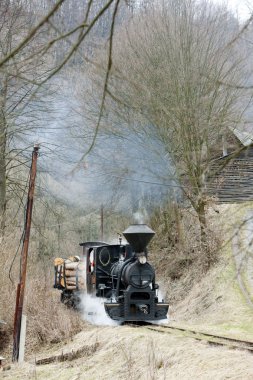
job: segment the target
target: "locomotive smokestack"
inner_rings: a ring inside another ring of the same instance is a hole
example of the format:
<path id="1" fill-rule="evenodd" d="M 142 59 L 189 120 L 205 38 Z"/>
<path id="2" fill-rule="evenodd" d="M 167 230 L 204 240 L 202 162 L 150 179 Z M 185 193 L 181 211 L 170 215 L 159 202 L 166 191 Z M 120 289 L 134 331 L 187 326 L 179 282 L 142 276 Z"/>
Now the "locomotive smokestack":
<path id="1" fill-rule="evenodd" d="M 145 224 L 133 224 L 128 227 L 123 233 L 124 236 L 133 249 L 135 253 L 140 253 L 145 251 L 145 249 L 155 234 L 156 233 Z"/>

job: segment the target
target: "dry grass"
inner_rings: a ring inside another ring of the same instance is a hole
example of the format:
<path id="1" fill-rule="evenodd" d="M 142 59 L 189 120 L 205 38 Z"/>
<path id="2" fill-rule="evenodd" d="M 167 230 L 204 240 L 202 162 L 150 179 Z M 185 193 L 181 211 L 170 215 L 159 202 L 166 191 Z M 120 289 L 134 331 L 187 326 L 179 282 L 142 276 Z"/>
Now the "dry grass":
<path id="1" fill-rule="evenodd" d="M 158 282 L 166 292 L 165 298 L 170 302 L 170 320 L 181 324 L 198 326 L 202 330 L 209 329 L 218 333 L 232 334 L 253 340 L 253 317 L 250 309 L 240 291 L 236 277 L 236 271 L 232 254 L 232 244 L 231 237 L 236 228 L 240 225 L 246 213 L 253 208 L 252 203 L 237 205 L 223 205 L 211 207 L 208 212 L 208 222 L 213 236 L 223 237 L 210 242 L 211 247 L 213 243 L 214 255 L 216 259 L 208 272 L 202 262 L 204 252 L 198 252 L 198 231 L 194 231 L 194 217 L 190 215 L 181 219 L 181 233 L 185 238 L 185 245 L 179 244 L 177 231 L 178 227 L 171 212 L 172 221 L 166 237 L 163 221 L 158 227 L 158 233 L 151 254 L 158 273 Z M 154 249 L 159 243 L 160 249 Z M 221 247 L 219 251 L 216 247 Z"/>
<path id="2" fill-rule="evenodd" d="M 26 293 L 24 308 L 24 312 L 27 316 L 27 329 L 26 352 L 32 352 L 39 346 L 58 342 L 65 338 L 69 338 L 79 332 L 83 328 L 84 324 L 79 314 L 72 310 L 68 310 L 65 306 L 60 303 L 60 293 L 53 288 L 54 277 L 52 259 L 48 257 L 44 260 L 39 259 L 36 253 L 36 244 L 32 242 L 29 252 L 29 260 L 27 272 Z M 0 351 L 10 358 L 12 349 L 12 336 L 17 285 L 19 277 L 19 257 L 15 262 L 12 272 L 13 284 L 9 278 L 9 270 L 15 252 L 18 245 L 18 240 L 13 233 L 10 236 L 6 237 L 1 247 L 1 255 L 2 259 L 0 263 L 1 274 L 0 281 L 0 318 L 7 322 L 0 332 L 1 338 L 1 342 Z"/>
<path id="3" fill-rule="evenodd" d="M 50 380 L 109 380 L 113 379 L 122 380 L 190 380 L 194 379 L 209 380 L 223 380 L 227 379 L 236 380 L 251 380 L 253 375 L 252 355 L 247 352 L 225 348 L 211 346 L 203 342 L 198 342 L 191 338 L 179 337 L 168 334 L 159 334 L 143 328 L 126 327 L 93 327 L 77 335 L 72 342 L 57 349 L 58 353 L 79 349 L 84 343 L 89 343 L 89 345 L 98 344 L 98 349 L 89 356 L 85 355 L 73 361 L 58 363 L 34 367 L 34 355 L 30 355 L 30 361 L 22 366 L 14 367 L 5 374 L 6 379 L 17 380 L 25 379 Z"/>
<path id="4" fill-rule="evenodd" d="M 231 237 L 234 231 L 234 228 L 239 226 L 242 219 L 250 205 L 224 205 L 219 207 L 219 214 L 216 214 L 216 226 L 226 226 L 222 228 L 224 234 L 223 245 L 220 254 L 219 261 L 202 277 L 197 280 L 182 301 L 176 304 L 172 305 L 172 311 L 171 316 L 174 321 L 187 324 L 194 324 L 202 328 L 219 333 L 236 335 L 236 336 L 253 340 L 253 313 L 240 290 L 237 280 L 237 276 L 236 269 L 232 253 L 232 244 Z"/>
<path id="5" fill-rule="evenodd" d="M 159 334 L 143 328 L 117 327 L 97 327 L 86 325 L 85 330 L 75 336 L 73 335 L 83 326 L 79 319 L 79 315 L 59 304 L 59 293 L 51 288 L 52 276 L 50 272 L 51 262 L 42 261 L 36 265 L 36 256 L 31 256 L 27 292 L 28 300 L 26 311 L 28 315 L 28 338 L 29 346 L 26 359 L 29 363 L 13 368 L 5 373 L 5 378 L 13 380 L 29 379 L 44 380 L 108 380 L 114 378 L 118 380 L 164 380 L 191 379 L 211 380 L 240 379 L 249 380 L 253 378 L 252 354 L 218 347 L 210 347 L 207 343 L 197 342 L 189 338 Z M 154 250 L 153 256 L 156 262 L 160 276 L 166 278 L 164 286 L 175 290 L 174 299 L 181 299 L 180 303 L 171 302 L 171 317 L 181 324 L 193 324 L 201 330 L 208 330 L 253 340 L 252 314 L 242 300 L 235 281 L 233 264 L 229 257 L 229 246 L 225 247 L 219 260 L 207 272 L 195 255 L 198 251 L 188 253 L 195 259 L 186 266 L 178 265 L 179 278 L 172 281 L 172 270 L 170 266 L 172 260 L 182 260 L 187 253 L 186 247 L 193 247 L 196 242 L 190 240 L 183 249 L 178 249 L 178 241 L 168 244 L 168 237 L 162 235 L 160 250 Z M 34 360 L 41 342 L 40 356 L 56 355 L 78 349 L 85 344 L 96 344 L 98 348 L 92 355 L 78 358 L 70 362 L 55 363 L 44 366 L 34 366 Z M 220 208 L 220 214 L 210 211 L 210 223 L 216 226 L 223 225 L 228 218 L 232 224 L 231 207 Z M 11 315 L 10 301 L 5 299 L 5 315 Z M 14 290 L 9 283 L 5 281 L 6 291 L 8 287 L 10 297 L 14 296 Z M 188 229 L 184 227 L 184 234 L 188 233 Z M 172 248 L 172 253 L 165 245 Z"/>

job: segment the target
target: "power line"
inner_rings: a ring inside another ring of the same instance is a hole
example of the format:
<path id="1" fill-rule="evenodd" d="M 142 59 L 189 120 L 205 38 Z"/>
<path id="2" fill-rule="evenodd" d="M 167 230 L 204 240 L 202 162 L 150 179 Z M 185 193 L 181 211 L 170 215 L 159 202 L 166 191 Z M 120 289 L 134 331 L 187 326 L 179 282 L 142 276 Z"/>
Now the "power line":
<path id="1" fill-rule="evenodd" d="M 179 185 L 167 184 L 155 182 L 151 182 L 151 181 L 135 179 L 133 178 L 123 177 L 115 175 L 111 175 L 109 176 L 113 177 L 129 181 L 137 182 L 142 183 L 154 185 L 161 186 L 177 188 L 179 188 L 183 189 L 184 187 Z M 191 188 L 198 188 L 196 187 L 192 187 L 191 185 Z"/>

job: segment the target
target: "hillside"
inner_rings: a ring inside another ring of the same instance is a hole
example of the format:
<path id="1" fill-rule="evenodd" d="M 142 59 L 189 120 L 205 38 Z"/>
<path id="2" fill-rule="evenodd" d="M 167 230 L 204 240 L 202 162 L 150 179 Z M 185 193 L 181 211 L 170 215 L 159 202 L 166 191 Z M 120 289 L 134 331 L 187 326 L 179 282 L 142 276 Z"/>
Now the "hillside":
<path id="1" fill-rule="evenodd" d="M 226 347 L 213 346 L 203 341 L 198 341 L 183 334 L 177 333 L 163 334 L 148 330 L 147 326 L 132 327 L 128 326 L 96 326 L 86 322 L 83 326 L 81 332 L 71 338 L 53 342 L 33 352 L 27 349 L 26 362 L 22 365 L 11 365 L 11 369 L 1 373 L 2 378 L 15 380 L 25 378 L 70 380 L 125 379 L 216 379 L 252 379 L 253 373 L 252 354 L 246 351 L 232 350 Z M 236 267 L 233 255 L 233 238 L 222 248 L 218 262 L 209 270 L 205 276 L 192 286 L 192 288 L 183 300 L 171 303 L 169 325 L 173 326 L 190 327 L 200 331 L 204 331 L 253 341 L 253 312 L 240 289 L 236 276 Z M 251 208 L 250 204 L 223 206 L 219 208 L 219 214 L 215 217 L 223 225 L 224 219 L 231 222 L 226 224 L 226 235 L 231 237 L 231 231 L 240 223 Z M 48 364 L 35 365 L 35 361 L 43 359 L 49 361 L 56 355 L 64 357 L 63 362 L 52 362 Z"/>
<path id="2" fill-rule="evenodd" d="M 219 210 L 219 213 L 214 213 L 210 210 L 210 223 L 214 223 L 222 233 L 223 238 L 217 262 L 205 275 L 200 277 L 196 276 L 197 281 L 194 281 L 194 274 L 202 268 L 195 266 L 191 269 L 193 286 L 186 294 L 183 300 L 172 306 L 170 314 L 171 322 L 179 323 L 185 325 L 194 325 L 195 328 L 203 329 L 227 335 L 231 335 L 247 339 L 253 340 L 253 314 L 252 259 L 253 251 L 251 245 L 252 234 L 249 240 L 249 234 L 252 233 L 248 226 L 251 222 L 252 203 L 248 202 L 243 204 L 236 204 L 215 206 L 216 211 Z M 187 270 L 184 277 L 189 277 L 189 273 Z M 181 282 L 185 283 L 185 278 L 183 277 Z"/>
<path id="3" fill-rule="evenodd" d="M 253 379 L 253 121 L 253 5 L 247 0 L 172 0 L 0 0 L 0 378 L 11 380 L 94 380 Z M 247 15 L 242 11 L 247 1 Z M 232 4 L 238 2 L 238 10 Z"/>

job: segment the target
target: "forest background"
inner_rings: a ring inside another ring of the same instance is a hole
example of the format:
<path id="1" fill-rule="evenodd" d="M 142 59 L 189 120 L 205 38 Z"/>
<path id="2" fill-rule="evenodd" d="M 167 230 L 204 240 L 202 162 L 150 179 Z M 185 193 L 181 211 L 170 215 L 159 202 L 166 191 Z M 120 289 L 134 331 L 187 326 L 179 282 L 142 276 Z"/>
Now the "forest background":
<path id="1" fill-rule="evenodd" d="M 79 331 L 83 323 L 78 315 L 70 310 L 63 310 L 52 287 L 53 281 L 53 257 L 79 254 L 79 243 L 86 240 L 98 240 L 101 235 L 101 211 L 104 219 L 103 239 L 110 242 L 133 221 L 149 223 L 158 234 L 152 247 L 154 264 L 165 285 L 165 294 L 175 287 L 174 302 L 181 300 L 194 283 L 205 272 L 219 259 L 219 247 L 223 241 L 216 225 L 210 222 L 210 210 L 215 213 L 217 198 L 208 185 L 213 159 L 222 155 L 223 140 L 228 139 L 234 129 L 251 132 L 250 118 L 252 113 L 252 16 L 242 21 L 224 5 L 218 5 L 208 1 L 182 0 L 157 1 L 27 0 L 2 0 L 0 11 L 0 192 L 1 239 L 0 318 L 8 322 L 0 348 L 10 349 L 16 288 L 19 277 L 20 247 L 23 237 L 24 219 L 31 154 L 34 143 L 39 143 L 40 147 L 29 259 L 27 292 L 25 309 L 28 316 L 28 335 L 30 350 L 41 343 L 54 342 Z M 60 318 L 63 311 L 66 317 Z"/>

